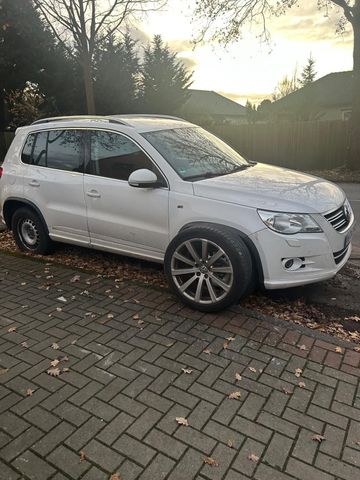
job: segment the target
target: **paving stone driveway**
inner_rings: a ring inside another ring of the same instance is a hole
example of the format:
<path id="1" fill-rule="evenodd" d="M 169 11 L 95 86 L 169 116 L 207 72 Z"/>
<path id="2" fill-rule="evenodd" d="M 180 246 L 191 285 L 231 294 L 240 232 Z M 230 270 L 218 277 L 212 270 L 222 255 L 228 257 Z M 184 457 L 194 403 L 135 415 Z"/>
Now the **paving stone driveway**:
<path id="1" fill-rule="evenodd" d="M 360 424 L 359 353 L 344 349 L 338 354 L 334 341 L 326 342 L 280 324 L 258 320 L 237 307 L 220 315 L 204 315 L 185 309 L 167 293 L 92 276 L 82 272 L 80 282 L 70 282 L 78 272 L 22 258 L 0 255 L 0 368 L 0 478 L 8 480 L 23 479 L 44 480 L 82 479 L 105 480 L 118 471 L 122 480 L 189 480 L 193 479 L 324 480 L 338 479 L 353 480 L 360 478 Z M 63 360 L 56 368 L 70 368 L 57 378 L 47 374 L 51 361 L 59 357 Z M 177 425 L 176 417 L 186 417 L 190 426 Z M 203 464 L 206 456 L 213 457 L 219 466 Z M 229 399 L 228 395 L 235 391 L 241 392 L 241 399 Z M 312 439 L 315 433 L 326 438 L 321 443 Z M 295 369 L 301 369 L 300 377 L 295 376 Z M 51 348 L 53 343 L 60 345 L 58 350 Z M 184 366 L 193 372 L 183 373 Z M 242 375 L 236 382 L 235 373 Z M 58 301 L 63 296 L 68 302 Z"/>

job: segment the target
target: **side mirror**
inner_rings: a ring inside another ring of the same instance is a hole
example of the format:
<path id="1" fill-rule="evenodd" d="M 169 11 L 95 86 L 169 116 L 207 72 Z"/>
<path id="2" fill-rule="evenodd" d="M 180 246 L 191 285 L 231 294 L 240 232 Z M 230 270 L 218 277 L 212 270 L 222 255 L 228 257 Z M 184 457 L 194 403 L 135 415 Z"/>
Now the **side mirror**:
<path id="1" fill-rule="evenodd" d="M 128 180 L 129 185 L 133 187 L 140 188 L 155 188 L 158 184 L 158 179 L 155 173 L 147 169 L 140 169 L 131 173 Z"/>

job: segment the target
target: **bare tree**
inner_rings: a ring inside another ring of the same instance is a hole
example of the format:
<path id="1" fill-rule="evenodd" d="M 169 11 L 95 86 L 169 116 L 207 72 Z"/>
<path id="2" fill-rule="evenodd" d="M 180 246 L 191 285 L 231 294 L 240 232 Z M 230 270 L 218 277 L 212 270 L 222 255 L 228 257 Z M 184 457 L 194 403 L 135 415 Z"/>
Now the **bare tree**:
<path id="1" fill-rule="evenodd" d="M 234 40 L 241 38 L 242 30 L 245 24 L 254 23 L 260 25 L 261 31 L 260 36 L 262 40 L 269 41 L 269 32 L 266 21 L 272 16 L 278 16 L 284 14 L 297 4 L 306 3 L 310 0 L 197 0 L 195 11 L 197 17 L 205 20 L 204 25 L 200 33 L 199 39 L 204 39 L 208 34 L 212 39 L 226 44 Z M 314 4 L 317 4 L 319 8 L 329 9 L 333 6 L 340 8 L 339 26 L 343 29 L 346 23 L 350 23 L 354 37 L 353 62 L 353 86 L 352 131 L 349 152 L 348 165 L 352 168 L 360 168 L 360 0 L 313 0 Z"/>
<path id="2" fill-rule="evenodd" d="M 44 20 L 60 43 L 66 48 L 69 54 L 81 64 L 84 80 L 88 114 L 95 114 L 95 104 L 93 80 L 93 61 L 96 45 L 102 42 L 126 25 L 128 21 L 143 12 L 157 9 L 165 4 L 167 0 L 32 0 L 39 10 Z"/>

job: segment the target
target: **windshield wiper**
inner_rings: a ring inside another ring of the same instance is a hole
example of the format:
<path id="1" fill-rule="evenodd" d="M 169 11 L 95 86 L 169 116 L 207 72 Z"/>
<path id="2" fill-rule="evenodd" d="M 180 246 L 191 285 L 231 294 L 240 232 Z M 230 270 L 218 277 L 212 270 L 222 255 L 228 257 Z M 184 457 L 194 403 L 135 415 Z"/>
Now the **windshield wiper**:
<path id="1" fill-rule="evenodd" d="M 210 172 L 199 174 L 189 176 L 182 178 L 185 180 L 196 180 L 212 178 L 219 176 L 223 176 L 235 173 L 241 171 L 245 170 L 250 167 L 255 165 L 252 163 L 247 163 L 249 164 L 240 165 L 236 167 L 232 170 L 224 172 L 217 172 L 219 173 Z"/>

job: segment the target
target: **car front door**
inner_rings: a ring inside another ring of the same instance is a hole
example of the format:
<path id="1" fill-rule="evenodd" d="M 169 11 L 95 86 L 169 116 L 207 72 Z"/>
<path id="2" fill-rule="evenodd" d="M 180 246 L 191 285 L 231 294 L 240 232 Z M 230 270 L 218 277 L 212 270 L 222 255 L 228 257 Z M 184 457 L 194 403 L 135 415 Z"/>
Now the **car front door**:
<path id="1" fill-rule="evenodd" d="M 169 192 L 167 184 L 163 176 L 146 153 L 131 139 L 125 135 L 119 133 L 102 130 L 89 130 L 90 157 L 84 178 L 84 186 L 88 218 L 88 224 L 92 246 L 110 249 L 133 255 L 145 256 L 156 259 L 161 259 L 168 243 L 168 202 Z M 155 172 L 162 186 L 155 188 L 136 188 L 129 185 L 128 178 L 133 171 L 145 168 L 149 169 Z"/>
<path id="2" fill-rule="evenodd" d="M 51 238 L 80 244 L 89 245 L 90 241 L 87 222 L 83 182 L 84 178 L 85 138 L 84 131 L 73 129 L 59 129 L 55 130 L 40 131 L 29 135 L 25 144 L 22 155 L 22 160 L 27 166 L 24 177 L 24 196 L 40 210 L 47 224 Z"/>

